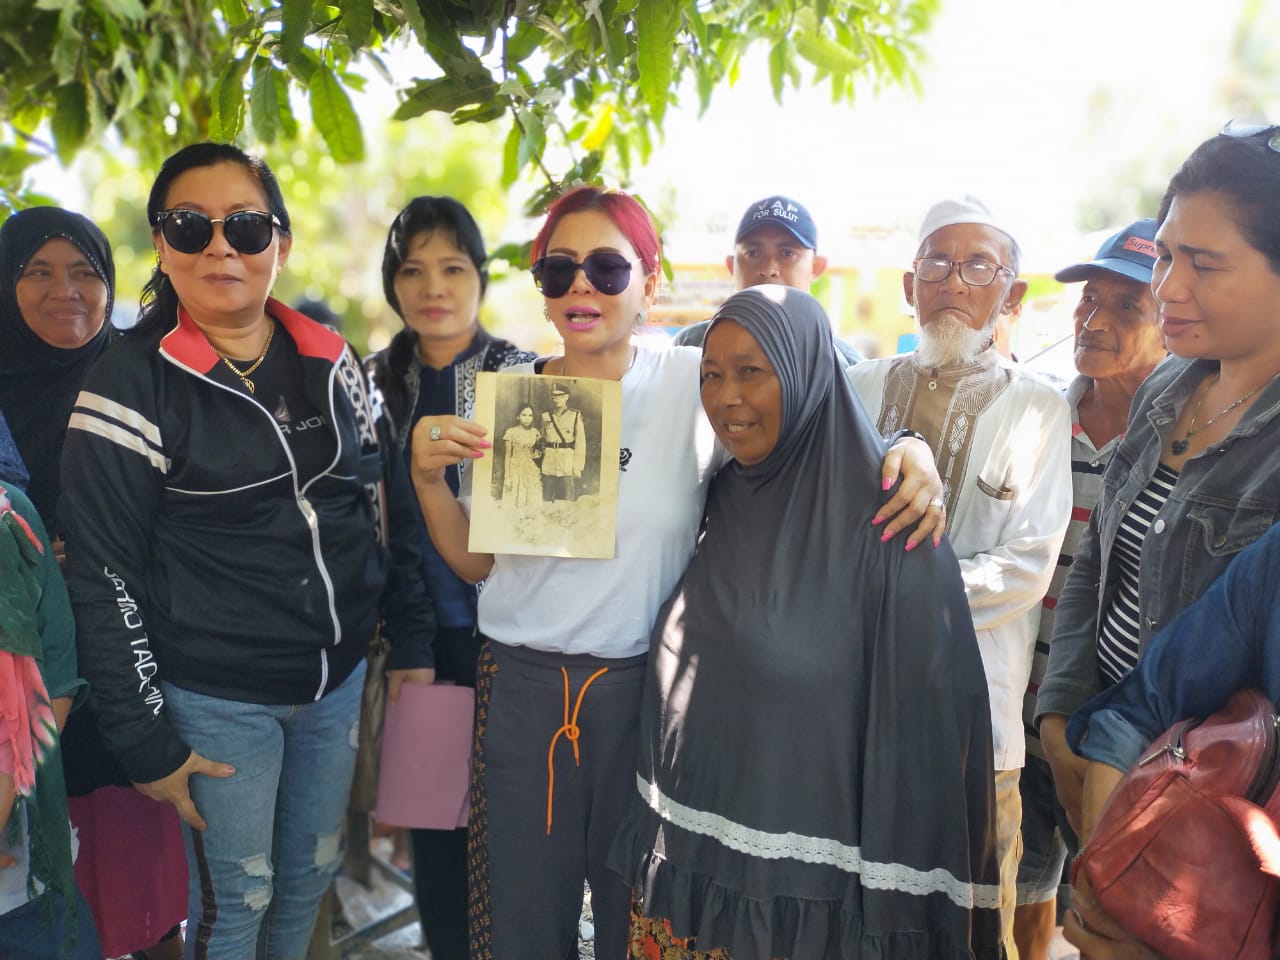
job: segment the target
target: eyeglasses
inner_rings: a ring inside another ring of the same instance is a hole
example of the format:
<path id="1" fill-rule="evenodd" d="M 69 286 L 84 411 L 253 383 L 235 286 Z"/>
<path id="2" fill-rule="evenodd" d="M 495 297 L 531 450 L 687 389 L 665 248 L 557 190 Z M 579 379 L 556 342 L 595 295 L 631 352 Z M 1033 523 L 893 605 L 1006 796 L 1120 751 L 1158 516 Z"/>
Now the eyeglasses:
<path id="1" fill-rule="evenodd" d="M 195 254 L 205 249 L 213 239 L 213 224 L 222 223 L 225 240 L 236 251 L 248 255 L 261 253 L 271 244 L 274 227 L 284 228 L 276 215 L 257 211 L 237 211 L 223 218 L 213 219 L 199 212 L 187 209 L 171 209 L 159 212 L 156 223 L 167 243 L 180 253 Z"/>
<path id="2" fill-rule="evenodd" d="M 602 294 L 612 296 L 622 293 L 629 285 L 633 263 L 640 262 L 640 258 L 630 260 L 616 253 L 599 252 L 587 255 L 580 263 L 565 255 L 544 256 L 533 265 L 532 270 L 535 284 L 545 297 L 554 299 L 564 296 L 572 285 L 578 270 L 582 270 L 592 287 Z"/>
<path id="3" fill-rule="evenodd" d="M 1012 274 L 1013 270 L 1000 264 L 982 260 L 955 261 L 936 258 L 924 258 L 914 261 L 914 268 L 917 278 L 926 282 L 941 282 L 951 275 L 953 269 L 958 268 L 961 280 L 971 286 L 985 286 L 991 284 L 1002 271 Z"/>
<path id="4" fill-rule="evenodd" d="M 1267 147 L 1274 152 L 1280 153 L 1280 125 L 1258 124 L 1236 126 L 1232 120 L 1226 123 L 1220 132 L 1220 135 L 1238 139 L 1248 138 L 1267 133 L 1272 133 L 1266 142 Z"/>

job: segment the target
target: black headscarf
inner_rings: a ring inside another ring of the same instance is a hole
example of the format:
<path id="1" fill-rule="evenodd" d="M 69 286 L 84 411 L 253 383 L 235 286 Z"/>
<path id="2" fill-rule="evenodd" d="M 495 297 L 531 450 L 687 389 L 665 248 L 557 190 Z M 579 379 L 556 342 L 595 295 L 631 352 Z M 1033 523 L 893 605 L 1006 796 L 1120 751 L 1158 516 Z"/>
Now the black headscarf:
<path id="1" fill-rule="evenodd" d="M 56 207 L 36 207 L 17 212 L 0 226 L 0 407 L 30 473 L 28 493 L 53 537 L 61 535 L 55 512 L 60 489 L 60 458 L 68 421 L 76 397 L 90 368 L 112 336 L 110 318 L 116 278 L 110 245 L 101 230 L 85 216 Z M 53 237 L 68 240 L 80 250 L 107 286 L 106 319 L 97 333 L 84 345 L 70 350 L 52 346 L 36 335 L 24 321 L 17 302 L 16 284 L 31 257 Z"/>
<path id="2" fill-rule="evenodd" d="M 723 947 L 735 958 L 893 957 L 897 960 L 999 957 L 998 872 L 994 850 L 993 752 L 987 686 L 957 561 L 948 544 L 905 551 L 901 539 L 882 544 L 871 522 L 882 501 L 881 466 L 886 448 L 846 379 L 822 306 L 802 291 L 770 286 L 749 288 L 726 299 L 707 334 L 732 319 L 756 338 L 782 385 L 781 425 L 775 449 L 754 466 L 730 462 L 716 476 L 708 497 L 702 538 L 682 582 L 658 618 L 651 645 L 638 763 L 639 796 L 615 847 L 613 862 L 641 892 L 646 915 L 669 918 L 676 936 L 696 936 L 699 951 Z"/>

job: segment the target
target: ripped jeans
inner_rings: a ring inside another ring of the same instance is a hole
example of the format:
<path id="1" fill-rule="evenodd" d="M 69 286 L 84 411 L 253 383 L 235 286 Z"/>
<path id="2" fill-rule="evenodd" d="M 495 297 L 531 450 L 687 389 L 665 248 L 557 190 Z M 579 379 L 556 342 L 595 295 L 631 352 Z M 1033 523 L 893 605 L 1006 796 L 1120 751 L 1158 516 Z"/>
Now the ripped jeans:
<path id="1" fill-rule="evenodd" d="M 188 923 L 185 958 L 193 960 L 304 960 L 320 902 L 341 860 L 341 839 L 353 769 L 364 667 L 363 661 L 348 678 L 320 701 L 294 706 L 252 704 L 206 696 L 163 683 L 165 710 L 171 726 L 200 756 L 233 765 L 237 773 L 226 780 L 197 775 L 189 781 L 192 798 L 208 828 L 202 833 L 184 827 L 189 871 Z"/>

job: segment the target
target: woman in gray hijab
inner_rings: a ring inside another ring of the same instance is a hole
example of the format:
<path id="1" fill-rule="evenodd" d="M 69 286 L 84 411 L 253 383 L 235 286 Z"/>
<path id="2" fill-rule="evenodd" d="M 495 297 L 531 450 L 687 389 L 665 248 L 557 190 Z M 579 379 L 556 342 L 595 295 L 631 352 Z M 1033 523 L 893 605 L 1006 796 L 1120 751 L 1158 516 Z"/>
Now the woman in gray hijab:
<path id="1" fill-rule="evenodd" d="M 636 889 L 631 957 L 832 958 L 997 958 L 1000 954 L 990 722 L 986 684 L 956 559 L 948 544 L 935 551 L 886 550 L 869 522 L 878 508 L 884 445 L 844 376 L 822 306 L 802 291 L 767 285 L 739 292 L 723 303 L 708 332 L 701 366 L 702 404 L 718 437 L 734 457 L 712 481 L 698 551 L 654 627 L 643 707 L 636 794 L 611 862 Z"/>

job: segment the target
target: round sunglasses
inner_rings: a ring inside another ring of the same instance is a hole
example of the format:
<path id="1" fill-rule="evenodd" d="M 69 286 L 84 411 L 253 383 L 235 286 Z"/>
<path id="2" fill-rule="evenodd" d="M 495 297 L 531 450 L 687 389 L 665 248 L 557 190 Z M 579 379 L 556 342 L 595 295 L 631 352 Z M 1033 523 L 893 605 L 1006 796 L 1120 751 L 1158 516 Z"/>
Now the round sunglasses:
<path id="1" fill-rule="evenodd" d="M 639 257 L 631 261 L 617 253 L 598 252 L 587 255 L 581 262 L 575 262 L 571 257 L 564 255 L 544 256 L 533 265 L 532 270 L 535 284 L 545 297 L 555 299 L 563 296 L 569 291 L 579 268 L 583 271 L 589 283 L 601 294 L 612 296 L 622 293 L 629 285 L 633 264 L 641 261 Z"/>
<path id="2" fill-rule="evenodd" d="M 213 224 L 222 223 L 225 240 L 236 251 L 249 255 L 262 253 L 272 242 L 274 228 L 283 226 L 275 215 L 257 211 L 237 211 L 223 218 L 212 219 L 202 213 L 187 209 L 172 209 L 162 211 L 158 214 L 156 223 L 167 243 L 180 253 L 195 254 L 205 249 L 213 239 Z"/>

